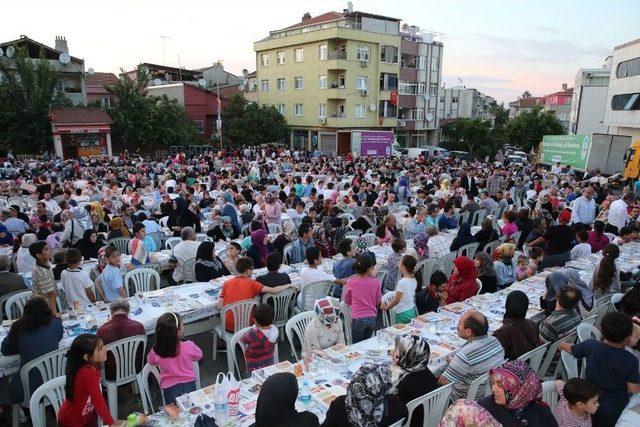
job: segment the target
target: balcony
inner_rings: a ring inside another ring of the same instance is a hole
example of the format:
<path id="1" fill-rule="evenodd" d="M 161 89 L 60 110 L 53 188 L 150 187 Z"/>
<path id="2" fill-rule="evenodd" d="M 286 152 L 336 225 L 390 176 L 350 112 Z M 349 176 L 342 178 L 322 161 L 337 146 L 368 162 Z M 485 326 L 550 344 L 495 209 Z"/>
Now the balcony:
<path id="1" fill-rule="evenodd" d="M 327 70 L 347 70 L 347 51 L 333 51 L 328 53 L 327 66 Z"/>
<path id="2" fill-rule="evenodd" d="M 342 117 L 326 117 L 326 126 L 331 127 L 339 128 L 348 126 L 348 121 L 346 115 Z"/>
<path id="3" fill-rule="evenodd" d="M 327 99 L 346 99 L 347 92 L 345 87 L 339 87 L 337 88 L 330 88 L 326 89 L 326 95 Z"/>
<path id="4" fill-rule="evenodd" d="M 401 94 L 399 95 L 398 106 L 401 108 L 416 108 L 417 106 L 417 95 L 412 95 L 414 94 L 409 95 L 405 94 Z"/>
<path id="5" fill-rule="evenodd" d="M 401 67 L 400 70 L 400 80 L 405 81 L 414 82 L 418 80 L 418 69 L 414 68 L 409 68 Z"/>

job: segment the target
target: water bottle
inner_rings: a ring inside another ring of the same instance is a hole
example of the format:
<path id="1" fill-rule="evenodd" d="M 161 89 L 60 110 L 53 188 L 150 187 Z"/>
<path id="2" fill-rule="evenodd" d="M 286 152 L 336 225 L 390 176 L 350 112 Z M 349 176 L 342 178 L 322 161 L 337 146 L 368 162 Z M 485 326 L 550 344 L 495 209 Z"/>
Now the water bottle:
<path id="1" fill-rule="evenodd" d="M 215 418 L 218 423 L 222 423 L 227 417 L 228 398 L 225 390 L 221 383 L 216 383 L 216 390 L 214 398 Z"/>
<path id="2" fill-rule="evenodd" d="M 307 380 L 305 380 L 300 390 L 300 400 L 303 404 L 308 405 L 311 401 L 311 389 Z"/>

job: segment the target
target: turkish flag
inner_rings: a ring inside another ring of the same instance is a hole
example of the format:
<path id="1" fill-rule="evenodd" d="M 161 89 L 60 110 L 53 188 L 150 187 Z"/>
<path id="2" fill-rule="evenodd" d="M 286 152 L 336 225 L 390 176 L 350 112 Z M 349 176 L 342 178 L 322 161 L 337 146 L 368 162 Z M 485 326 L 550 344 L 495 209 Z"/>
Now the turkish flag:
<path id="1" fill-rule="evenodd" d="M 396 106 L 397 106 L 398 100 L 398 92 L 396 91 L 392 91 L 390 95 L 390 101 L 391 105 Z"/>

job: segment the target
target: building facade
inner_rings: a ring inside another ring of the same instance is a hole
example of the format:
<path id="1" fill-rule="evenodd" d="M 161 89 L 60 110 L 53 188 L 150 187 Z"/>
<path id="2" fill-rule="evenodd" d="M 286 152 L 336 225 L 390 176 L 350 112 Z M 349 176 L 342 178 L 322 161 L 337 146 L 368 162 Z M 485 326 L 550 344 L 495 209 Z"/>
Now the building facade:
<path id="1" fill-rule="evenodd" d="M 438 114 L 441 119 L 454 119 L 463 118 L 489 120 L 493 121 L 494 117 L 491 113 L 491 106 L 495 103 L 495 99 L 473 88 L 467 88 L 464 86 L 455 86 L 448 88 L 441 88 L 438 105 Z"/>
<path id="2" fill-rule="evenodd" d="M 68 108 L 64 109 L 53 109 L 49 116 L 51 123 L 55 155 L 63 159 L 92 158 L 112 158 L 112 152 L 110 132 L 111 118 L 104 110 L 97 108 Z"/>
<path id="3" fill-rule="evenodd" d="M 301 22 L 280 30 L 272 31 L 268 37 L 254 43 L 257 63 L 257 100 L 260 104 L 273 105 L 284 115 L 292 129 L 291 144 L 293 148 L 345 153 L 351 150 L 351 130 L 394 130 L 397 125 L 397 84 L 400 71 L 400 32 L 399 19 L 346 10 L 342 13 L 330 12 L 312 18 L 306 13 Z"/>
<path id="4" fill-rule="evenodd" d="M 548 94 L 542 97 L 543 110 L 553 113 L 560 122 L 565 132 L 568 132 L 570 128 L 570 116 L 573 92 L 573 88 L 568 88 L 566 83 L 562 85 L 562 90 L 554 93 Z"/>
<path id="5" fill-rule="evenodd" d="M 609 85 L 605 110 L 605 116 L 604 123 L 608 128 L 610 134 L 631 135 L 634 141 L 640 139 L 640 39 L 636 39 L 627 43 L 614 47 Z"/>
<path id="6" fill-rule="evenodd" d="M 509 118 L 512 119 L 518 116 L 522 113 L 529 113 L 533 111 L 534 107 L 543 105 L 543 97 L 525 96 L 527 97 L 521 97 L 516 100 L 509 103 Z"/>
<path id="7" fill-rule="evenodd" d="M 570 114 L 569 119 L 569 133 L 578 134 L 607 133 L 607 128 L 604 124 L 604 116 L 610 76 L 610 66 L 605 65 L 601 68 L 587 68 L 579 69 L 576 75 L 572 97 Z"/>
<path id="8" fill-rule="evenodd" d="M 400 76 L 398 84 L 398 119 L 397 140 L 402 147 L 418 147 L 437 144 L 437 139 L 439 120 L 438 102 L 442 77 L 443 43 L 434 40 L 434 35 L 430 33 L 422 33 L 414 27 L 409 27 L 404 24 L 401 33 L 400 56 Z"/>
<path id="9" fill-rule="evenodd" d="M 86 73 L 85 75 L 87 102 L 90 103 L 98 101 L 102 107 L 109 107 L 116 101 L 116 97 L 107 90 L 107 88 L 116 84 L 119 78 L 113 73 L 95 72 L 93 73 Z"/>

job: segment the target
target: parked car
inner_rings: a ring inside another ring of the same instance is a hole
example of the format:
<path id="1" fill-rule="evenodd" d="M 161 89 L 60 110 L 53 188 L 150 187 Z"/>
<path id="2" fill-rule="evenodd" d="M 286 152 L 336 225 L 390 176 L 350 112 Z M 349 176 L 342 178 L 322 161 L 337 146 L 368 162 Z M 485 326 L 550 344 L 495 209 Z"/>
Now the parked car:
<path id="1" fill-rule="evenodd" d="M 458 158 L 462 160 L 467 160 L 469 161 L 474 160 L 474 156 L 470 153 L 465 151 L 449 151 L 450 158 L 451 157 Z"/>

